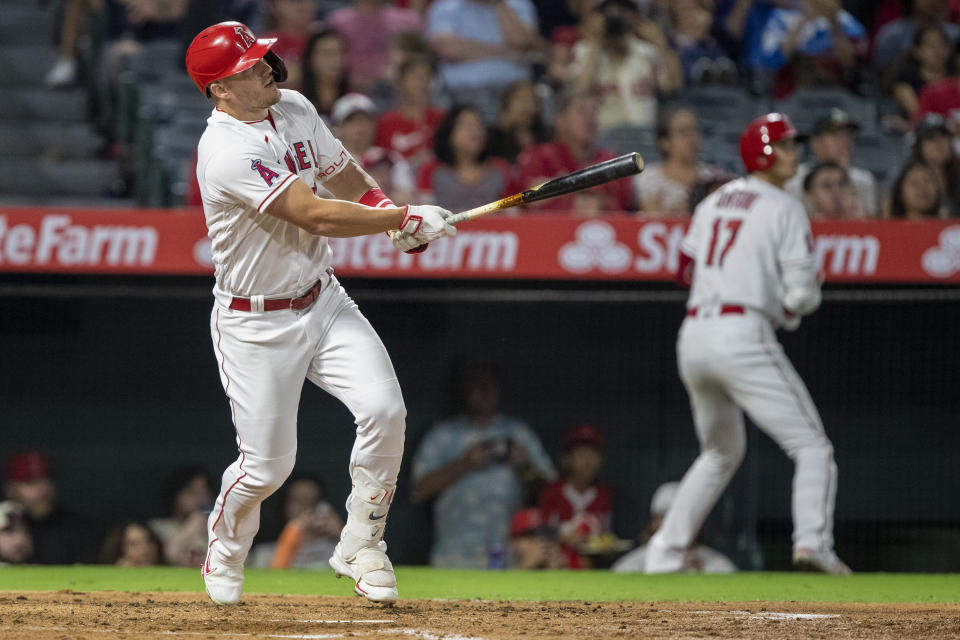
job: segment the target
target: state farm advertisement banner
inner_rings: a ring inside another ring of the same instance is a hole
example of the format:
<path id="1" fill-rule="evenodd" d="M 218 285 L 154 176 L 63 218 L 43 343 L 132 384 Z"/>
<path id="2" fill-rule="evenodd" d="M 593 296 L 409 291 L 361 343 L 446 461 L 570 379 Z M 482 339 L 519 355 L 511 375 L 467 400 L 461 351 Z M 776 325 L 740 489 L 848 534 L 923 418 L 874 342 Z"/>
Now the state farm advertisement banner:
<path id="1" fill-rule="evenodd" d="M 384 234 L 348 239 L 331 239 L 337 273 L 346 276 L 385 278 L 446 278 L 664 281 L 673 278 L 686 221 L 642 220 L 622 214 L 590 219 L 539 214 L 518 217 L 492 216 L 463 224 L 455 237 L 434 242 L 427 252 L 413 255 L 398 253 Z M 28 208 L 0 208 L 0 271 L 42 273 L 211 274 L 210 244 L 200 210 L 104 210 Z M 829 282 L 960 283 L 960 222 L 848 221 L 813 224 L 818 260 Z"/>

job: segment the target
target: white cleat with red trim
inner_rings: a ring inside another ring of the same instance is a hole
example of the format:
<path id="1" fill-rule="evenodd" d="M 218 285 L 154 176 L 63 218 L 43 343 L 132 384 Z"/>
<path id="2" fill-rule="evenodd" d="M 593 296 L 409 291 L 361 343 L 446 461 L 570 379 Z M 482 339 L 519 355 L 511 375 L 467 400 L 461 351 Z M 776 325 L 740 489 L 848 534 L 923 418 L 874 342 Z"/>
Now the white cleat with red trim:
<path id="1" fill-rule="evenodd" d="M 348 560 L 341 553 L 341 544 L 337 545 L 329 562 L 337 577 L 348 576 L 355 582 L 354 590 L 357 595 L 363 596 L 373 602 L 391 604 L 397 601 L 398 597 L 397 583 L 393 567 L 386 553 L 386 543 L 380 540 L 376 548 L 367 547 L 359 549 L 352 559 Z"/>
<path id="2" fill-rule="evenodd" d="M 244 579 L 243 566 L 233 567 L 223 563 L 211 562 L 212 549 L 208 554 L 205 562 L 201 569 L 201 574 L 205 584 L 205 590 L 213 602 L 218 605 L 232 605 L 237 603 L 241 596 Z"/>
<path id="3" fill-rule="evenodd" d="M 832 575 L 850 575 L 852 572 L 848 566 L 841 560 L 837 556 L 833 550 L 818 550 L 806 548 L 799 548 L 794 551 L 793 562 L 794 566 L 797 570 L 824 573 Z"/>

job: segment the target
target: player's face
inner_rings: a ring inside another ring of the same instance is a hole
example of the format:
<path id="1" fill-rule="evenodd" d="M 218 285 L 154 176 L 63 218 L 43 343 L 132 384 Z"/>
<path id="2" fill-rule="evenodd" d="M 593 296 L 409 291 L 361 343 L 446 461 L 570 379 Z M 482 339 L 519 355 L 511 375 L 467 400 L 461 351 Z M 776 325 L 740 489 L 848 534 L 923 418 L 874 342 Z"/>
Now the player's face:
<path id="1" fill-rule="evenodd" d="M 777 181 L 782 183 L 787 181 L 795 175 L 797 171 L 797 150 L 795 142 L 792 138 L 779 141 L 773 144 L 776 160 L 770 171 L 772 175 Z"/>
<path id="2" fill-rule="evenodd" d="M 273 78 L 271 67 L 261 59 L 253 67 L 223 79 L 221 81 L 228 90 L 229 95 L 226 99 L 230 105 L 242 111 L 246 111 L 266 109 L 280 101 L 280 93 L 276 83 Z"/>

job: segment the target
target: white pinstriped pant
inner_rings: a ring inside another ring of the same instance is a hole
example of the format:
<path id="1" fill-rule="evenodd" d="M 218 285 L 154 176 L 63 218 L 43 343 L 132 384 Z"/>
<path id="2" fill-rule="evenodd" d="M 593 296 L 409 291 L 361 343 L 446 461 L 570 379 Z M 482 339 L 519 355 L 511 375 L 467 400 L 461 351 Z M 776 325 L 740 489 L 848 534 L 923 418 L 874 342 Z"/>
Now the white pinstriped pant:
<path id="1" fill-rule="evenodd" d="M 781 447 L 795 464 L 792 495 L 793 548 L 833 549 L 833 515 L 837 482 L 837 469 L 833 456 L 833 448 L 824 431 L 820 417 L 804 384 L 783 351 L 768 320 L 749 309 L 744 315 L 730 314 L 687 318 L 681 328 L 677 345 L 680 374 L 689 396 L 701 453 L 685 475 L 672 505 L 653 541 L 662 548 L 681 550 L 693 542 L 703 523 L 742 461 L 746 446 L 743 412 Z"/>
<path id="2" fill-rule="evenodd" d="M 286 310 L 251 312 L 230 310 L 218 302 L 211 313 L 211 332 L 222 383 L 229 399 L 240 455 L 223 473 L 221 490 L 207 524 L 211 551 L 218 561 L 234 565 L 243 563 L 259 526 L 260 503 L 282 485 L 294 467 L 297 442 L 297 418 L 303 382 L 306 378 L 341 401 L 355 417 L 356 435 L 349 463 L 350 474 L 355 466 L 362 466 L 384 485 L 394 485 L 399 472 L 404 444 L 406 409 L 392 363 L 380 338 L 334 277 L 329 277 L 314 304 L 301 311 Z"/>

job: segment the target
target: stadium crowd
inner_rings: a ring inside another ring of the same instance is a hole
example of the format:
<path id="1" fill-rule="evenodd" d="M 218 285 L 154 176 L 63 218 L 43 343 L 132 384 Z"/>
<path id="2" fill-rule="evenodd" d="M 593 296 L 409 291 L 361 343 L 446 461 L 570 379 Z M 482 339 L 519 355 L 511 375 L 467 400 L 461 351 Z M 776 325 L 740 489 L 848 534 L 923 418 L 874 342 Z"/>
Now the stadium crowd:
<path id="1" fill-rule="evenodd" d="M 635 181 L 548 202 L 549 210 L 591 215 L 620 210 L 646 216 L 688 216 L 701 198 L 740 171 L 735 138 L 749 117 L 773 109 L 787 111 L 810 140 L 806 163 L 790 188 L 818 219 L 880 217 L 939 218 L 959 216 L 956 133 L 960 132 L 960 0 L 497 0 L 173 0 L 64 0 L 59 32 L 60 56 L 45 80 L 53 87 L 95 78 L 106 155 L 141 158 L 145 142 L 119 130 L 119 87 L 132 59 L 147 57 L 139 66 L 163 66 L 156 44 L 175 44 L 180 54 L 201 27 L 226 18 L 245 22 L 261 37 L 274 37 L 291 74 L 284 86 L 303 91 L 352 153 L 396 201 L 431 202 L 455 210 L 481 204 L 627 150 L 643 151 L 648 167 Z M 100 55 L 82 57 L 86 34 L 98 23 L 103 34 Z M 199 194 L 194 184 L 180 202 L 199 204 Z M 191 182 L 189 157 L 182 173 Z M 79 58 L 98 66 L 85 69 Z"/>

